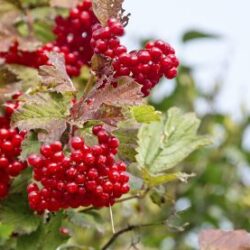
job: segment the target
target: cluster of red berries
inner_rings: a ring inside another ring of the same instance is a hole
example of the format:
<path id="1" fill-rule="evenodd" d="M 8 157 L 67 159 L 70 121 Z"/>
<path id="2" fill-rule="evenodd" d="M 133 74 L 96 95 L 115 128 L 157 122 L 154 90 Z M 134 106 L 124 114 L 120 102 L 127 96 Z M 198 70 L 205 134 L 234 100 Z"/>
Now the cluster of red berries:
<path id="1" fill-rule="evenodd" d="M 13 95 L 12 100 L 5 103 L 5 115 L 0 117 L 0 198 L 4 198 L 7 194 L 10 186 L 11 178 L 19 175 L 21 171 L 27 167 L 26 162 L 22 162 L 17 159 L 20 154 L 21 150 L 21 144 L 25 136 L 25 132 L 21 131 L 20 133 L 17 129 L 10 129 L 10 118 L 15 109 L 18 107 L 18 101 L 16 100 L 20 94 Z"/>
<path id="2" fill-rule="evenodd" d="M 97 24 L 93 27 L 93 31 L 92 38 L 90 42 L 90 43 L 93 48 L 95 53 L 97 54 L 101 54 L 112 59 L 126 52 L 128 52 L 127 51 L 126 47 L 120 44 L 119 36 L 120 37 L 124 35 L 124 28 L 122 24 L 115 19 L 113 18 L 112 18 L 108 20 L 107 25 L 108 26 L 104 27 L 103 28 L 101 24 Z"/>
<path id="3" fill-rule="evenodd" d="M 40 48 L 37 52 L 38 64 L 41 65 L 46 64 L 48 59 L 46 53 L 52 51 L 64 54 L 66 69 L 70 76 L 77 76 L 80 74 L 80 70 L 83 65 L 88 65 L 90 60 L 93 55 L 93 50 L 90 45 L 90 40 L 92 36 L 92 26 L 98 23 L 98 21 L 93 12 L 92 7 L 92 0 L 84 0 L 83 2 L 78 4 L 76 8 L 72 9 L 68 17 L 64 18 L 58 15 L 55 20 L 56 24 L 53 31 L 56 36 L 56 40 L 52 43 L 49 43 Z"/>
<path id="4" fill-rule="evenodd" d="M 91 45 L 93 48 L 95 53 L 105 56 L 112 59 L 112 64 L 115 71 L 114 76 L 115 78 L 121 76 L 132 76 L 136 81 L 142 85 L 142 91 L 145 96 L 149 95 L 150 91 L 159 81 L 164 76 L 169 79 L 174 78 L 177 74 L 177 69 L 179 62 L 175 55 L 174 49 L 168 44 L 160 40 L 149 42 L 146 45 L 145 49 L 137 51 L 132 51 L 128 53 L 126 47 L 121 44 L 119 39 L 124 33 L 124 29 L 121 23 L 115 19 L 111 18 L 108 22 L 106 27 L 102 27 L 99 23 L 93 27 L 93 35 L 91 41 Z"/>
<path id="5" fill-rule="evenodd" d="M 7 63 L 12 64 L 18 64 L 30 67 L 34 67 L 37 68 L 41 65 L 38 64 L 37 56 L 37 52 L 36 51 L 32 52 L 28 51 L 23 51 L 18 48 L 19 45 L 17 41 L 10 46 L 9 51 L 5 52 L 0 52 L 0 58 L 4 58 Z"/>
<path id="6" fill-rule="evenodd" d="M 119 144 L 119 140 L 115 137 L 108 134 L 102 126 L 98 125 L 93 128 L 93 134 L 97 136 L 99 143 L 91 147 L 87 146 L 82 138 L 78 137 L 72 138 L 70 144 L 70 153 L 68 156 L 64 154 L 61 142 L 55 142 L 49 145 L 43 145 L 40 150 L 41 155 L 31 155 L 28 159 L 29 164 L 33 167 L 35 180 L 40 183 L 39 186 L 35 183 L 31 183 L 27 188 L 29 202 L 32 209 L 42 213 L 46 209 L 50 211 L 56 211 L 60 209 L 64 209 L 70 207 L 75 208 L 81 206 L 87 206 L 92 205 L 98 207 L 109 206 L 114 204 L 116 198 L 118 198 L 129 191 L 129 186 L 128 184 L 129 178 L 126 172 L 126 164 L 122 162 L 115 162 L 115 157 Z"/>
<path id="7" fill-rule="evenodd" d="M 32 52 L 19 50 L 17 42 L 13 44 L 8 52 L 0 52 L 0 57 L 3 57 L 7 63 L 14 63 L 37 68 L 40 66 L 48 63 L 47 53 L 53 51 L 63 54 L 65 58 L 66 70 L 70 76 L 77 76 L 80 74 L 80 70 L 83 65 L 88 65 L 90 60 L 93 55 L 93 51 L 90 45 L 90 40 L 92 36 L 92 26 L 98 23 L 98 21 L 93 12 L 92 7 L 92 0 L 84 0 L 83 2 L 78 4 L 78 6 L 70 11 L 70 15 L 65 18 L 57 16 L 55 20 L 56 24 L 53 31 L 56 36 L 56 40 L 51 43 L 47 43 L 36 51 Z"/>

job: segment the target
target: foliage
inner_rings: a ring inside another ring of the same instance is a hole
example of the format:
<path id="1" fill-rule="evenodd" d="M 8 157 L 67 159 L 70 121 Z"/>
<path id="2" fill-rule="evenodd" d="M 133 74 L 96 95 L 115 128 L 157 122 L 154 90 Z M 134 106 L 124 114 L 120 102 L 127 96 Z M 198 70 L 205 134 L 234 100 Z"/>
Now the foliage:
<path id="1" fill-rule="evenodd" d="M 188 236 L 206 227 L 219 227 L 224 222 L 230 223 L 235 227 L 249 229 L 249 190 L 240 177 L 239 167 L 249 165 L 249 153 L 242 146 L 245 132 L 249 123 L 248 117 L 236 124 L 229 116 L 212 111 L 202 116 L 201 122 L 195 114 L 196 100 L 201 98 L 212 105 L 216 93 L 210 95 L 200 92 L 192 76 L 192 68 L 182 64 L 172 93 L 161 101 L 156 103 L 153 98 L 143 98 L 141 86 L 129 76 L 119 77 L 116 89 L 110 83 L 105 85 L 96 72 L 103 73 L 100 68 L 110 71 L 110 65 L 102 58 L 94 56 L 92 60 L 92 71 L 87 65 L 79 77 L 70 78 L 66 72 L 64 58 L 56 53 L 49 53 L 50 64 L 34 69 L 19 65 L 2 64 L 0 70 L 0 88 L 1 102 L 18 89 L 24 93 L 19 99 L 20 106 L 12 117 L 12 126 L 29 131 L 22 145 L 22 152 L 19 158 L 24 161 L 30 154 L 39 153 L 40 144 L 61 140 L 65 145 L 76 128 L 90 144 L 95 140 L 89 131 L 93 124 L 101 123 L 120 140 L 118 155 L 120 160 L 125 160 L 129 167 L 131 190 L 130 194 L 117 200 L 116 204 L 111 208 L 98 209 L 93 207 L 70 209 L 54 213 L 37 214 L 28 207 L 26 187 L 33 179 L 30 167 L 13 180 L 9 196 L 0 201 L 0 249 L 35 250 L 86 249 L 124 249 L 136 245 L 142 249 L 167 249 L 163 243 L 170 239 L 174 242 L 174 249 L 192 249 L 188 241 Z M 13 39 L 19 40 L 20 49 L 33 50 L 40 44 L 54 39 L 52 30 L 54 19 L 57 14 L 67 15 L 68 9 L 76 5 L 78 1 L 47 1 L 22 0 L 18 1 L 0 0 L 1 9 L 0 14 L 0 46 L 3 51 L 9 49 Z M 105 24 L 110 17 L 119 17 L 125 22 L 129 16 L 123 16 L 122 1 L 94 0 L 94 10 L 101 23 Z M 190 42 L 194 39 L 207 38 L 219 38 L 217 36 L 196 31 L 189 31 L 183 35 L 183 42 Z M 184 200 L 191 204 L 186 210 L 179 213 L 177 204 Z M 113 235 L 110 219 L 111 214 L 117 232 Z M 67 236 L 62 233 L 62 228 L 67 228 Z"/>

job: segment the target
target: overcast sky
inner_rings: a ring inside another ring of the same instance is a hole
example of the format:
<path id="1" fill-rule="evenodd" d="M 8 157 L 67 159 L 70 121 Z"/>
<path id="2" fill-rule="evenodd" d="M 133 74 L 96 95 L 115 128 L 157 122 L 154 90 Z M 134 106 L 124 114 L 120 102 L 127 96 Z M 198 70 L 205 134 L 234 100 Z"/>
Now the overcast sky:
<path id="1" fill-rule="evenodd" d="M 132 14 L 127 30 L 126 43 L 131 49 L 137 47 L 139 38 L 157 37 L 168 41 L 174 45 L 182 61 L 194 65 L 201 65 L 197 71 L 196 76 L 200 86 L 205 89 L 209 89 L 213 83 L 215 79 L 224 81 L 222 88 L 222 92 L 216 103 L 217 107 L 225 112 L 231 112 L 236 118 L 243 103 L 250 111 L 250 80 L 248 76 L 250 72 L 250 0 L 171 0 L 125 0 L 125 9 Z M 219 34 L 224 38 L 216 42 L 205 41 L 196 43 L 183 47 L 180 42 L 181 33 L 190 29 L 197 29 L 212 33 Z"/>

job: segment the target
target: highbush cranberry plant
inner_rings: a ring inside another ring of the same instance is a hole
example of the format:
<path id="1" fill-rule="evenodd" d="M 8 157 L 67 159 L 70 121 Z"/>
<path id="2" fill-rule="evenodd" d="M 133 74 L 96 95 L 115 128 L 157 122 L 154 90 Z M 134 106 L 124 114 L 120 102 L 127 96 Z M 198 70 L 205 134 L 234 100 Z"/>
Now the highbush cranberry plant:
<path id="1" fill-rule="evenodd" d="M 0 91 L 2 114 L 0 119 L 0 231 L 5 229 L 5 237 L 2 242 L 3 246 L 11 240 L 11 249 L 72 249 L 82 249 L 86 246 L 107 249 L 112 246 L 120 234 L 145 226 L 162 225 L 167 221 L 168 216 L 157 222 L 152 220 L 145 224 L 126 225 L 122 220 L 123 212 L 117 208 L 130 201 L 137 202 L 146 199 L 159 187 L 165 188 L 169 181 L 186 180 L 191 175 L 180 171 L 174 171 L 174 167 L 196 149 L 209 143 L 209 138 L 197 135 L 199 120 L 192 113 L 184 114 L 180 109 L 172 107 L 165 115 L 147 104 L 147 97 L 153 88 L 163 78 L 172 79 L 176 77 L 179 63 L 174 50 L 169 44 L 161 40 L 148 41 L 143 49 L 130 51 L 120 42 L 120 37 L 124 36 L 129 19 L 122 7 L 122 0 L 107 0 L 59 1 L 51 0 L 42 4 L 18 1 L 13 4 L 8 1 L 1 3 L 8 10 L 0 15 L 0 50 L 1 66 L 0 71 L 1 87 Z M 113 228 L 113 237 L 107 228 L 104 239 L 95 239 L 94 234 L 96 229 L 92 227 L 88 242 L 79 242 L 76 227 L 84 228 L 85 215 L 101 218 Z M 47 8 L 46 14 L 37 15 L 42 8 Z M 106 210 L 110 215 L 110 219 L 104 216 Z M 115 233 L 115 227 L 123 228 Z M 143 216 L 147 217 L 146 209 Z"/>

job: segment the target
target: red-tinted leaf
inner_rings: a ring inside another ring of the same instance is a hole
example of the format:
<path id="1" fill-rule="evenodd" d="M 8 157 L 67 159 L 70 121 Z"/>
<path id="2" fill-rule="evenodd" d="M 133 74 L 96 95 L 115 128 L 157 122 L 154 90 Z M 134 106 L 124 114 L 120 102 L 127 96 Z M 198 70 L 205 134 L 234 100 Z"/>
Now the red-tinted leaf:
<path id="1" fill-rule="evenodd" d="M 71 99 L 60 94 L 39 93 L 35 95 L 25 95 L 20 98 L 22 103 L 21 107 L 12 115 L 12 123 L 13 127 L 17 127 L 21 130 L 39 130 L 38 138 L 43 142 L 50 143 L 56 140 L 59 140 L 61 136 L 66 129 L 67 123 L 66 123 Z"/>
<path id="2" fill-rule="evenodd" d="M 75 88 L 72 81 L 71 80 L 66 71 L 65 64 L 64 56 L 60 54 L 53 52 L 49 54 L 49 61 L 52 65 L 44 65 L 39 68 L 39 74 L 41 77 L 42 84 L 50 88 L 50 90 L 59 92 L 61 93 L 66 92 L 70 92 L 75 91 Z"/>
<path id="3" fill-rule="evenodd" d="M 104 25 L 106 24 L 109 18 L 113 17 L 118 18 L 122 12 L 122 5 L 124 0 L 93 0 L 93 9 L 95 14 L 101 23 Z"/>
<path id="4" fill-rule="evenodd" d="M 249 250 L 250 248 L 250 234 L 247 232 L 243 230 L 228 231 L 216 230 L 205 230 L 201 232 L 199 236 L 200 250 Z"/>
<path id="5" fill-rule="evenodd" d="M 115 89 L 111 84 L 106 84 L 103 88 L 97 89 L 96 88 L 91 91 L 86 98 L 82 98 L 79 102 L 74 105 L 71 111 L 71 117 L 73 121 L 79 123 L 83 123 L 89 120 L 97 120 L 95 119 L 105 120 L 104 117 L 108 118 L 109 121 L 115 117 L 114 122 L 116 123 L 122 116 L 119 107 L 122 107 L 126 105 L 134 105 L 142 103 L 143 97 L 141 91 L 141 86 L 137 83 L 130 77 L 122 77 L 118 79 L 118 85 Z M 101 111 L 104 106 L 103 105 L 111 110 L 111 112 L 105 114 Z M 119 117 L 119 119 L 116 118 Z"/>

